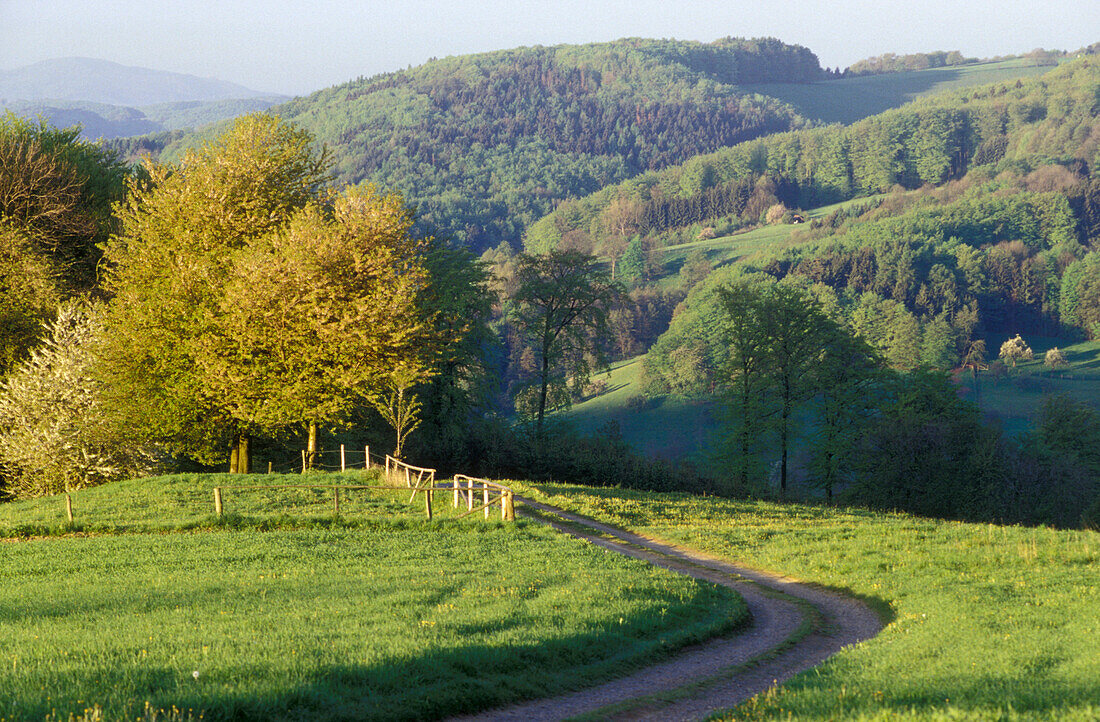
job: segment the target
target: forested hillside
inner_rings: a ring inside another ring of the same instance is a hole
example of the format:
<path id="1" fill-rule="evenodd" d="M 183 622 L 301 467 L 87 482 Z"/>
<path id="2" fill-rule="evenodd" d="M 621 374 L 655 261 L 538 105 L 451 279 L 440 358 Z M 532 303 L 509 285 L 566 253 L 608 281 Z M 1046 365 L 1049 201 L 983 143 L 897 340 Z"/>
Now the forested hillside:
<path id="1" fill-rule="evenodd" d="M 809 208 L 865 195 L 885 192 L 897 186 L 910 189 L 963 177 L 972 166 L 991 165 L 996 171 L 1011 168 L 1029 171 L 1058 159 L 1080 159 L 1088 169 L 1094 167 L 1100 136 L 1097 116 L 1100 88 L 1100 61 L 1085 57 L 1036 78 L 945 93 L 852 124 L 777 134 L 697 157 L 662 172 L 649 172 L 575 202 L 566 203 L 531 228 L 525 241 L 529 249 L 555 248 L 570 231 L 606 230 L 609 217 L 627 211 L 632 231 L 642 234 L 676 228 L 732 214 L 758 221 L 770 205 L 780 201 L 790 208 Z"/>
<path id="2" fill-rule="evenodd" d="M 666 40 L 632 39 L 594 45 L 537 47 L 442 59 L 404 71 L 356 80 L 274 108 L 273 112 L 309 131 L 334 152 L 337 184 L 371 180 L 401 193 L 418 208 L 421 221 L 478 250 L 519 239 L 524 228 L 566 198 L 578 197 L 645 171 L 679 163 L 692 156 L 767 134 L 805 126 L 807 122 L 783 102 L 738 90 L 746 82 L 807 82 L 823 76 L 816 56 L 807 49 L 773 40 L 726 39 L 707 44 Z M 190 136 L 167 146 L 168 158 L 196 140 Z"/>

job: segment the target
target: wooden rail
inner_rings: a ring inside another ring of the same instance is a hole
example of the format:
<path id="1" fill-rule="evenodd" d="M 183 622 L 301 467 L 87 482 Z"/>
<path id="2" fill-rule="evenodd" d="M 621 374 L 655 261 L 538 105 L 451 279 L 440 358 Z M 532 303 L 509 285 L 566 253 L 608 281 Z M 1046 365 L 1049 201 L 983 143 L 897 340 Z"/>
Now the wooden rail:
<path id="1" fill-rule="evenodd" d="M 483 509 L 486 520 L 490 518 L 490 507 L 494 505 L 500 505 L 502 521 L 515 521 L 514 500 L 514 491 L 506 486 L 489 480 L 476 478 L 461 474 L 455 474 L 453 481 L 453 506 L 458 509 L 460 498 L 464 497 L 467 505 L 467 511 L 458 518 L 463 518 Z M 475 508 L 475 492 L 481 492 L 481 505 Z"/>
<path id="2" fill-rule="evenodd" d="M 333 512 L 338 515 L 340 511 L 340 490 L 380 490 L 411 489 L 410 503 L 414 501 L 417 494 L 423 492 L 426 516 L 430 521 L 433 517 L 432 503 L 435 492 L 453 491 L 453 506 L 458 509 L 461 500 L 465 501 L 468 510 L 457 518 L 463 518 L 482 510 L 486 519 L 490 519 L 491 507 L 499 506 L 501 510 L 501 520 L 515 521 L 514 493 L 511 488 L 494 481 L 456 474 L 450 483 L 437 484 L 435 480 L 436 470 L 413 466 L 387 455 L 385 462 L 385 486 L 369 485 L 331 485 L 315 484 L 247 485 L 218 486 L 213 488 L 215 512 L 219 517 L 225 514 L 224 490 L 319 489 L 331 490 L 333 495 Z"/>

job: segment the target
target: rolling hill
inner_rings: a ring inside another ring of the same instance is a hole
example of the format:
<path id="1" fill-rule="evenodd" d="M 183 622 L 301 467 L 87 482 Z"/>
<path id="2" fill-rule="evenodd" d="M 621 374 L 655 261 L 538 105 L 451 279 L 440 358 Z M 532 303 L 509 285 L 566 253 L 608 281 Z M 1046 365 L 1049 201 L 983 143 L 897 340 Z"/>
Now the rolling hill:
<path id="1" fill-rule="evenodd" d="M 560 200 L 583 195 L 646 170 L 681 162 L 692 155 L 777 131 L 806 126 L 808 122 L 784 103 L 740 89 L 747 82 L 805 82 L 822 76 L 817 59 L 809 50 L 771 40 L 726 39 L 709 44 L 663 40 L 631 39 L 593 45 L 526 48 L 436 60 L 408 70 L 353 81 L 273 108 L 274 112 L 310 131 L 333 152 L 337 183 L 375 182 L 401 192 L 417 207 L 423 223 L 479 251 L 505 240 L 516 244 L 527 225 L 550 211 Z M 205 136 L 187 136 L 164 149 L 169 160 Z"/>

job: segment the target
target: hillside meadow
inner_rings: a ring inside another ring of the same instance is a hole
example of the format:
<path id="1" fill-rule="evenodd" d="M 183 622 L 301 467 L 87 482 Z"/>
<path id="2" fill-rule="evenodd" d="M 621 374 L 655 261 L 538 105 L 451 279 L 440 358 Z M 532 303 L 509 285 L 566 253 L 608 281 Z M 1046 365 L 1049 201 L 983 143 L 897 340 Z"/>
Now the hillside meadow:
<path id="1" fill-rule="evenodd" d="M 998 82 L 1007 82 L 1043 74 L 1051 69 L 1026 58 L 1015 58 L 1010 60 L 992 61 L 957 66 L 860 76 L 815 83 L 765 83 L 747 86 L 751 90 L 789 103 L 805 116 L 831 123 L 853 123 L 865 117 L 886 111 L 922 97 L 958 89 Z"/>
<path id="2" fill-rule="evenodd" d="M 735 709 L 715 716 L 714 720 L 833 719 L 1096 720 L 1100 715 L 1100 657 L 1094 651 L 1100 630 L 1100 598 L 1095 594 L 1100 557 L 1100 533 L 950 522 L 869 511 L 571 486 L 539 483 L 525 487 L 535 498 L 609 523 L 752 566 L 864 597 L 889 623 L 879 635 Z"/>
<path id="3" fill-rule="evenodd" d="M 410 504 L 407 490 L 349 492 L 338 517 L 331 514 L 331 494 L 313 497 L 300 490 L 238 490 L 226 494 L 226 508 L 238 510 L 219 522 L 211 510 L 212 486 L 229 482 L 223 475 L 195 475 L 130 481 L 72 493 L 79 532 L 63 528 L 63 501 L 52 497 L 0 505 L 0 669 L 0 720 L 261 720 L 280 718 L 380 720 L 438 718 L 558 693 L 619 675 L 692 642 L 735 629 L 745 622 L 745 605 L 735 593 L 608 553 L 533 523 L 454 519 L 446 493 L 438 496 L 436 521 L 424 521 L 421 502 Z M 296 483 L 302 476 L 235 476 L 236 484 Z M 306 476 L 311 483 L 358 483 L 359 475 Z"/>

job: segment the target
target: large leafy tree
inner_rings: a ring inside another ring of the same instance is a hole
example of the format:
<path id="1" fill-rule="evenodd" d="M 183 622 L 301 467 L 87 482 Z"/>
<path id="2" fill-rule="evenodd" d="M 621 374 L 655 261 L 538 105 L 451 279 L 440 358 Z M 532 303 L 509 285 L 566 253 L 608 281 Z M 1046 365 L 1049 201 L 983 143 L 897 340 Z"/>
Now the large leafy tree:
<path id="1" fill-rule="evenodd" d="M 113 297 L 106 318 L 106 342 L 98 369 L 108 388 L 107 400 L 124 423 L 139 433 L 168 442 L 178 450 L 210 462 L 220 456 L 227 436 L 247 435 L 257 428 L 249 417 L 241 418 L 239 387 L 211 381 L 208 358 L 223 350 L 226 330 L 223 291 L 233 271 L 235 258 L 252 244 L 286 226 L 297 211 L 321 199 L 329 165 L 325 154 L 314 152 L 311 136 L 267 115 L 242 116 L 227 133 L 206 146 L 188 153 L 178 167 L 147 164 L 144 178 L 130 181 L 128 200 L 117 207 L 121 230 L 106 246 L 107 274 L 105 285 Z"/>
<path id="2" fill-rule="evenodd" d="M 79 127 L 62 130 L 21 119 L 9 113 L 0 117 L 0 377 L 21 360 L 38 341 L 44 323 L 53 318 L 60 303 L 66 298 L 89 291 L 96 283 L 95 269 L 100 257 L 99 245 L 106 240 L 111 224 L 111 204 L 124 196 L 125 169 L 112 152 L 79 139 Z"/>
<path id="3" fill-rule="evenodd" d="M 757 334 L 762 325 L 762 314 L 766 311 L 759 291 L 750 281 L 740 281 L 718 289 L 719 302 L 724 312 L 729 353 L 724 369 L 730 403 L 730 429 L 734 448 L 731 457 L 733 474 L 738 478 L 741 490 L 748 490 L 753 463 L 752 447 L 764 428 L 762 397 L 765 370 L 768 362 L 765 348 Z"/>
<path id="4" fill-rule="evenodd" d="M 347 419 L 354 408 L 372 399 L 398 432 L 398 450 L 410 426 L 409 410 L 418 407 L 408 390 L 426 378 L 436 359 L 430 324 L 416 301 L 428 279 L 420 257 L 424 244 L 408 234 L 413 220 L 400 195 L 381 195 L 370 186 L 349 190 L 334 201 L 332 211 L 313 203 L 294 216 L 287 226 L 262 237 L 234 254 L 218 309 L 220 334 L 213 339 L 215 351 L 196 358 L 200 369 L 219 396 L 226 399 L 231 416 L 242 424 L 274 432 L 303 427 L 309 429 L 309 453 L 316 452 L 317 425 Z M 403 403 L 390 403 L 390 388 Z"/>
<path id="5" fill-rule="evenodd" d="M 569 389 L 582 387 L 594 368 L 607 363 L 603 349 L 612 337 L 607 315 L 615 302 L 621 298 L 622 290 L 594 256 L 575 251 L 552 251 L 540 255 L 519 254 L 517 271 L 518 288 L 513 298 L 514 306 L 512 317 L 532 355 L 531 373 L 526 388 L 530 401 L 530 410 L 535 419 L 537 432 L 541 434 L 546 410 L 569 403 Z"/>
<path id="6" fill-rule="evenodd" d="M 478 408 L 488 405 L 493 378 L 490 357 L 499 352 L 499 339 L 489 326 L 497 294 L 489 288 L 492 276 L 487 264 L 466 250 L 454 247 L 434 238 L 422 258 L 429 279 L 421 292 L 418 305 L 431 323 L 431 332 L 436 352 L 435 374 L 420 389 L 422 424 L 417 436 L 426 442 L 416 446 L 417 458 L 437 468 L 452 465 L 456 468 L 468 468 L 472 460 L 466 457 L 470 425 Z"/>

